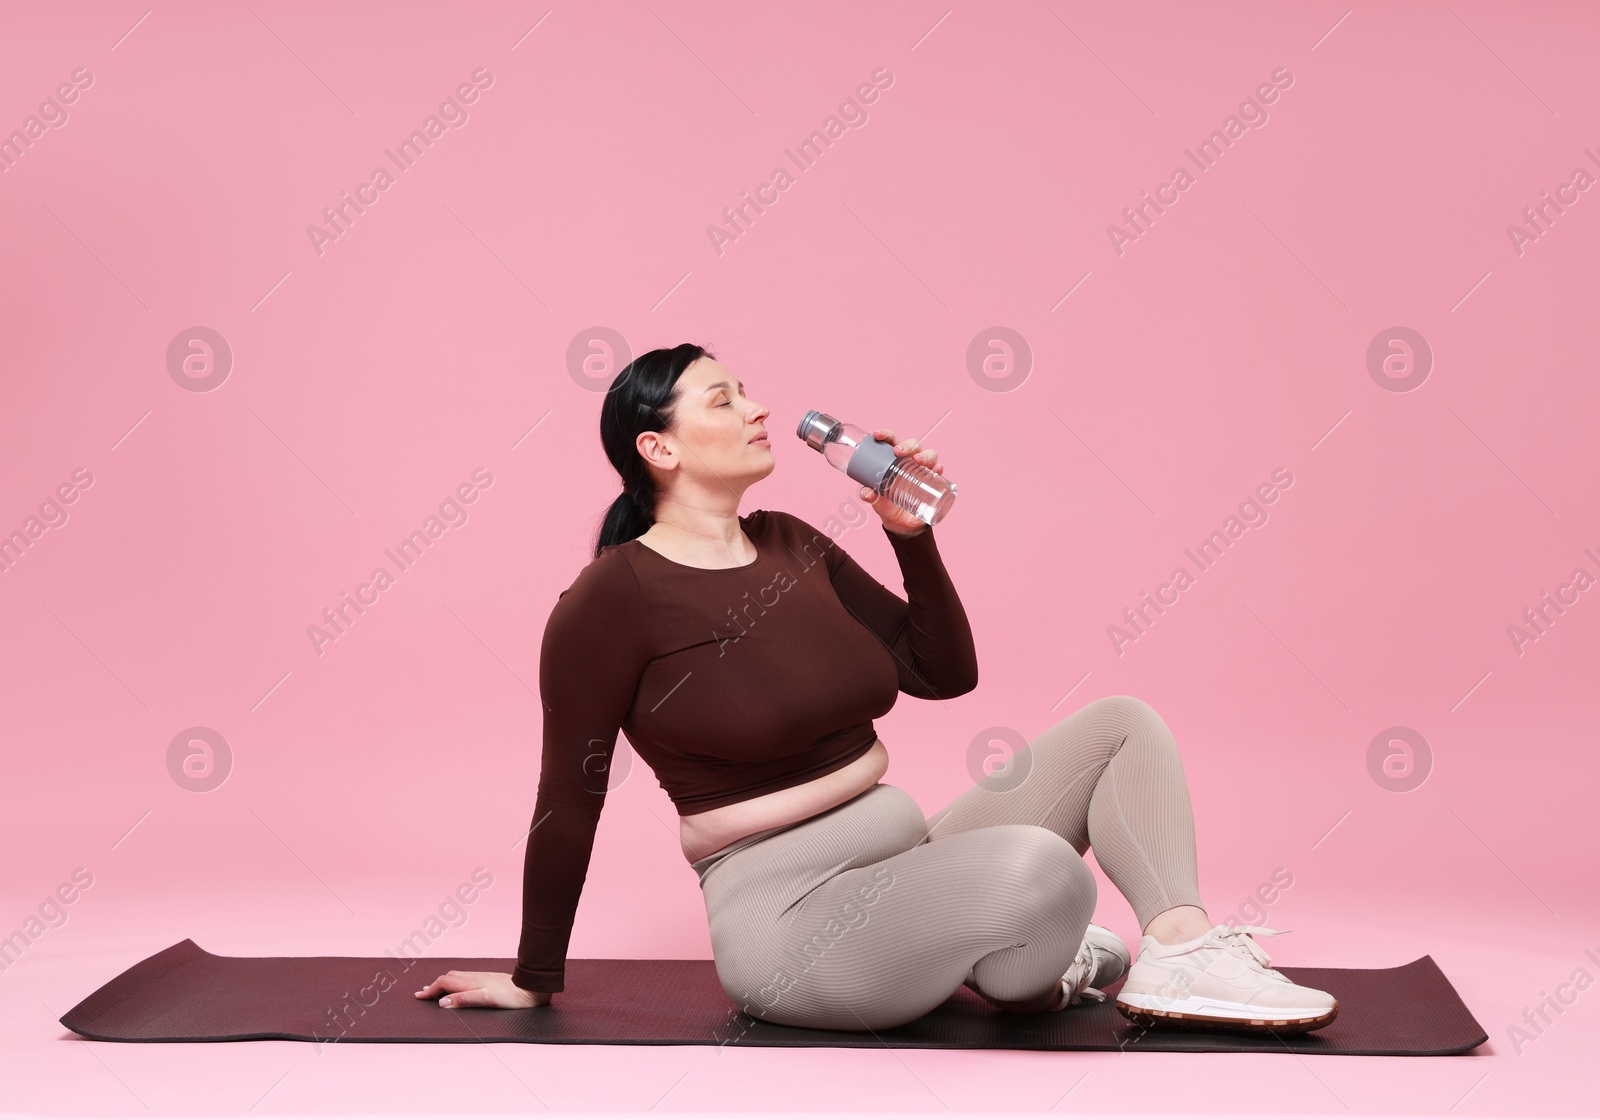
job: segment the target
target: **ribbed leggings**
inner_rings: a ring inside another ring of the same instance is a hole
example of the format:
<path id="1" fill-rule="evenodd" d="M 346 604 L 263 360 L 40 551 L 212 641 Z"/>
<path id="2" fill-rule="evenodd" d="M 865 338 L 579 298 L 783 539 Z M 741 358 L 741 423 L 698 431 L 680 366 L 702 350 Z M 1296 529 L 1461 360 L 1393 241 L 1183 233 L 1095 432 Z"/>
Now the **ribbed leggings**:
<path id="1" fill-rule="evenodd" d="M 1091 844 L 1100 867 L 1132 905 L 1141 928 L 1165 909 L 1184 904 L 1200 906 L 1194 826 L 1187 784 L 1174 736 L 1153 707 L 1131 696 L 1112 696 L 1089 703 L 1045 731 L 928 820 L 908 792 L 883 783 L 806 820 L 749 835 L 693 863 L 702 887 L 718 978 L 729 998 L 753 1018 L 786 1025 L 842 1030 L 874 1030 L 902 1025 L 940 1006 L 963 985 L 1007 1003 L 1039 998 L 1054 988 L 1080 947 L 1096 901 L 1096 881 L 1082 857 Z"/>

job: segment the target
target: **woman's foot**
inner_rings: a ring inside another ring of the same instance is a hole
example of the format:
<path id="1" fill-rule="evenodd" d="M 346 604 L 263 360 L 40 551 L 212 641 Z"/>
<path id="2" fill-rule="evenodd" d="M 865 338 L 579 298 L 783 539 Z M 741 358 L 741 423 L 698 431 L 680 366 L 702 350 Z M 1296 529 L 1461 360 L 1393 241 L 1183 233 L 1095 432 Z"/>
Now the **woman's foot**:
<path id="1" fill-rule="evenodd" d="M 1080 1004 L 1085 998 L 1102 1003 L 1108 997 L 1099 989 L 1114 982 L 1127 971 L 1130 958 L 1126 943 L 1112 931 L 1102 926 L 1089 924 L 1075 959 L 1058 983 L 1057 991 L 1030 1001 L 1003 1001 L 981 992 L 969 977 L 967 986 L 1003 1010 L 1021 1013 L 1055 1012 Z"/>
<path id="2" fill-rule="evenodd" d="M 1115 1004 L 1120 1013 L 1142 1026 L 1166 1026 L 1211 1029 L 1222 1027 L 1262 1033 L 1286 1034 L 1310 1031 L 1329 1025 L 1337 1015 L 1337 1000 L 1327 992 L 1295 984 L 1281 973 L 1268 967 L 1271 957 L 1252 939 L 1254 934 L 1274 935 L 1280 931 L 1258 926 L 1217 926 L 1191 940 L 1169 946 L 1146 934 Z"/>
<path id="3" fill-rule="evenodd" d="M 1067 993 L 1066 1002 L 1061 1006 L 1076 1006 L 1086 997 L 1096 1002 L 1104 1002 L 1107 997 L 1101 989 L 1113 983 L 1129 970 L 1130 956 L 1126 943 L 1110 929 L 1090 923 L 1087 927 L 1084 940 L 1077 956 L 1063 979 L 1063 989 Z"/>

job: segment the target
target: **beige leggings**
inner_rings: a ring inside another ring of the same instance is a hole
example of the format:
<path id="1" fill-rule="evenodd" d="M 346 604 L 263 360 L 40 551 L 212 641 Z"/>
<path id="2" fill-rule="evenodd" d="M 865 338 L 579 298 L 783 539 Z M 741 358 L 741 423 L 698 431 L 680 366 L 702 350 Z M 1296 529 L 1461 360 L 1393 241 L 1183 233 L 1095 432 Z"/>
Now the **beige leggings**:
<path id="1" fill-rule="evenodd" d="M 901 1025 L 941 1005 L 964 984 L 1007 1003 L 1035 999 L 1054 989 L 1079 949 L 1096 900 L 1096 882 L 1082 856 L 1092 844 L 1100 868 L 1132 904 L 1141 930 L 1160 912 L 1181 904 L 1199 906 L 1194 828 L 1187 784 L 1175 739 L 1155 709 L 1132 696 L 1112 696 L 1089 703 L 1044 732 L 928 820 L 908 792 L 881 782 L 846 802 L 803 821 L 750 835 L 694 863 L 703 890 L 717 972 L 725 992 L 747 1015 L 779 1024 L 841 1030 L 881 1029 Z"/>

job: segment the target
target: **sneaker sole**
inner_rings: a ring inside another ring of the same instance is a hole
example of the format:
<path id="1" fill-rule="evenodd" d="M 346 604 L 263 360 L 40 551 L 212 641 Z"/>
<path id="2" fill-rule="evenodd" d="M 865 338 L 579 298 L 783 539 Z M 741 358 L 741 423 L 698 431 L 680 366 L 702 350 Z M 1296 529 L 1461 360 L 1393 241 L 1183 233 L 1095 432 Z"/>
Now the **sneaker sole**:
<path id="1" fill-rule="evenodd" d="M 1275 1009 L 1267 1016 L 1245 1005 L 1228 1005 L 1225 1001 L 1209 1000 L 1196 997 L 1180 1000 L 1162 999 L 1160 1008 L 1142 1007 L 1128 1001 L 1144 998 L 1137 995 L 1116 999 L 1116 1007 L 1124 1016 L 1143 1027 L 1155 1026 L 1196 1029 L 1213 1029 L 1221 1027 L 1265 1034 L 1283 1034 L 1302 1033 L 1322 1028 L 1333 1022 L 1338 1012 L 1337 1002 L 1329 1010 L 1307 1009 Z"/>

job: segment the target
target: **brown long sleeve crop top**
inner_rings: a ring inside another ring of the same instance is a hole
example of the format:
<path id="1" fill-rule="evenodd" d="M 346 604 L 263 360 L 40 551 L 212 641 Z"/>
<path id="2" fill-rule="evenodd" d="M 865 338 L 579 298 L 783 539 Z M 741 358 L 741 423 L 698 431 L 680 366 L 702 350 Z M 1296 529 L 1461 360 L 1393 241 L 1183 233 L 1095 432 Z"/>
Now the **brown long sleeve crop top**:
<path id="1" fill-rule="evenodd" d="M 758 553 L 751 565 L 706 570 L 674 562 L 635 539 L 605 548 L 558 598 L 544 630 L 538 670 L 543 716 L 542 762 L 524 869 L 522 929 L 513 983 L 534 991 L 562 992 L 567 947 L 611 773 L 611 758 L 620 729 L 683 816 L 797 785 L 843 767 L 866 752 L 877 738 L 872 720 L 889 712 L 900 691 L 926 700 L 961 695 L 977 687 L 977 664 L 971 629 L 928 527 L 906 538 L 881 527 L 898 557 L 907 598 L 902 599 L 880 584 L 824 533 L 785 511 L 756 510 L 739 521 Z"/>

